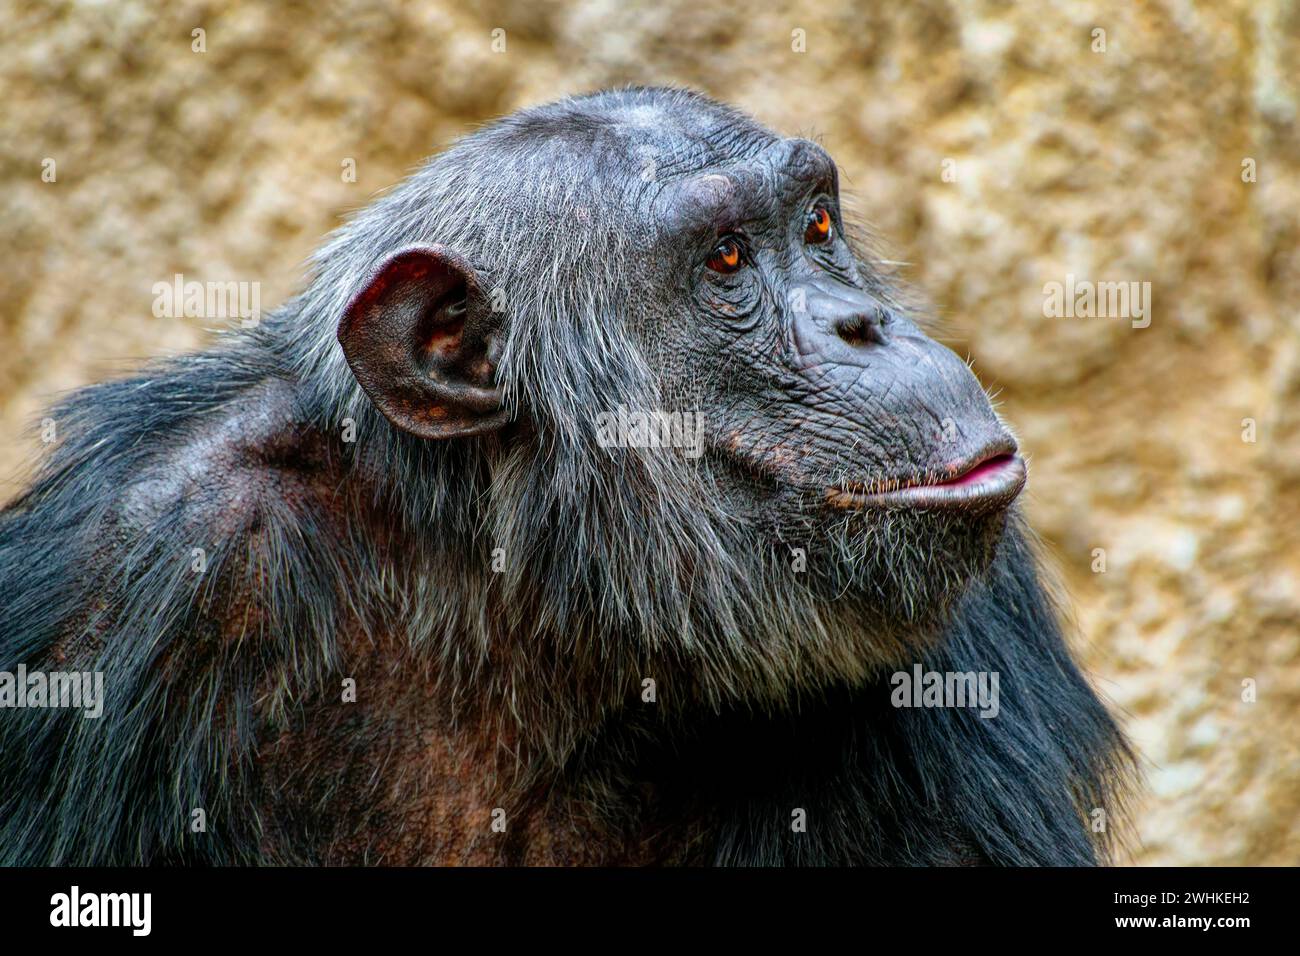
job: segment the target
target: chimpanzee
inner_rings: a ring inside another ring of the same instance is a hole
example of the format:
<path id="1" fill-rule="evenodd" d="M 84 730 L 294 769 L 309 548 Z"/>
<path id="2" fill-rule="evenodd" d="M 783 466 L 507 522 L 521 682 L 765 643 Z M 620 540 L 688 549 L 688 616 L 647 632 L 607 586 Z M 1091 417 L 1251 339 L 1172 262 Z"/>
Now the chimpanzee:
<path id="1" fill-rule="evenodd" d="M 1015 441 L 963 360 L 922 333 L 845 218 L 834 161 L 813 141 L 779 137 L 735 109 L 678 89 L 624 88 L 523 110 L 470 135 L 355 216 L 319 250 L 308 287 L 253 328 L 235 330 L 211 349 L 77 392 L 51 413 L 59 438 L 34 481 L 0 516 L 0 666 L 12 678 L 0 712 L 0 862 L 11 864 L 1091 864 L 1111 860 L 1135 761 L 1121 733 L 1074 663 L 1016 502 L 1027 475 Z M 16 704 L 18 669 L 31 674 L 102 674 L 102 713 Z"/>

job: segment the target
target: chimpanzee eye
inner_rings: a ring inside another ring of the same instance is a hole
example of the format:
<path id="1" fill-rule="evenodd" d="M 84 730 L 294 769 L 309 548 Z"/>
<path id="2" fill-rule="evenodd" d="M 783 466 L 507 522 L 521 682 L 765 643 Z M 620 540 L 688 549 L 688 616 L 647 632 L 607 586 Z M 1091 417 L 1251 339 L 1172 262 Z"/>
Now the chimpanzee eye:
<path id="1" fill-rule="evenodd" d="M 732 237 L 726 237 L 715 248 L 706 262 L 707 267 L 719 273 L 732 273 L 738 270 L 743 263 L 743 250 L 739 241 Z"/>
<path id="2" fill-rule="evenodd" d="M 832 236 L 832 217 L 824 206 L 818 205 L 812 209 L 808 216 L 804 238 L 807 243 L 818 244 L 826 241 Z"/>

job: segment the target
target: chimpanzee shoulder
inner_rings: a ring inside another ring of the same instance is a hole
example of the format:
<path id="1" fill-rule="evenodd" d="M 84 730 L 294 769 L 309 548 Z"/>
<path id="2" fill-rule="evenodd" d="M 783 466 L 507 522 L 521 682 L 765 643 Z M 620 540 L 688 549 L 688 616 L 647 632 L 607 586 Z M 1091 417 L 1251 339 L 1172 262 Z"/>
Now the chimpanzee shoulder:
<path id="1" fill-rule="evenodd" d="M 0 724 L 0 778 L 26 782 L 0 796 L 0 859 L 12 863 L 129 862 L 177 852 L 191 810 L 215 814 L 230 794 L 214 798 L 213 761 L 238 760 L 268 708 L 254 704 L 328 660 L 336 622 L 338 582 L 346 559 L 328 447 L 318 432 L 298 423 L 292 393 L 266 360 L 253 352 L 218 352 L 153 367 L 142 374 L 84 389 L 51 411 L 58 439 L 31 488 L 0 515 L 0 587 L 8 597 L 0 609 L 0 656 L 11 665 L 102 671 L 108 705 L 99 721 L 59 710 L 10 712 Z M 221 836 L 194 844 L 202 858 L 220 860 L 235 840 L 228 825 Z M 152 777 L 160 766 L 174 782 L 174 807 Z M 304 654 L 303 635 L 312 635 L 317 651 Z M 77 760 L 77 774 L 66 777 L 68 759 Z"/>

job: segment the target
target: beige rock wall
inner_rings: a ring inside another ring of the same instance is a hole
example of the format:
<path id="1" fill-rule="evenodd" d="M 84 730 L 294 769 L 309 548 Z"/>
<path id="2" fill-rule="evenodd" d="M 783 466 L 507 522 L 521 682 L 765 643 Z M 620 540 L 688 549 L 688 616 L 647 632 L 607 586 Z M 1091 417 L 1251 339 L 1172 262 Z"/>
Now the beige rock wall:
<path id="1" fill-rule="evenodd" d="M 627 82 L 688 84 L 739 104 L 779 130 L 819 137 L 839 160 L 860 214 L 891 242 L 889 257 L 932 303 L 949 343 L 970 354 L 1032 455 L 1031 511 L 1078 609 L 1082 651 L 1104 690 L 1123 710 L 1149 765 L 1149 789 L 1138 818 L 1140 863 L 1300 864 L 1300 249 L 1300 5 L 1292 0 L 881 4 L 857 0 L 769 8 L 764 4 L 593 0 L 564 8 L 536 2 L 111 3 L 4 0 L 0 10 L 0 498 L 13 494 L 38 445 L 18 434 L 51 394 L 130 367 L 138 359 L 201 343 L 198 325 L 151 316 L 152 285 L 177 273 L 203 280 L 259 281 L 266 308 L 298 287 L 302 262 L 324 231 L 441 144 L 488 117 L 562 94 Z M 1067 278 L 1151 282 L 1151 325 L 1141 329 L 1122 319 L 1044 318 L 1043 284 Z M 206 53 L 192 52 L 193 29 L 206 30 Z M 55 159 L 57 182 L 42 182 L 43 159 Z M 342 181 L 341 163 L 356 160 L 357 182 Z M 1244 679 L 1256 681 L 1257 701 L 1242 701 Z M 1094 549 L 1105 549 L 1106 573 L 1093 572 Z M 505 52 L 492 52 L 493 29 L 505 30 Z M 1254 159 L 1256 182 L 1243 182 L 1243 159 Z M 1243 418 L 1255 421 L 1256 441 L 1243 442 Z M 806 53 L 792 50 L 794 30 L 805 30 Z M 1105 52 L 1094 52 L 1094 28 L 1105 29 Z"/>

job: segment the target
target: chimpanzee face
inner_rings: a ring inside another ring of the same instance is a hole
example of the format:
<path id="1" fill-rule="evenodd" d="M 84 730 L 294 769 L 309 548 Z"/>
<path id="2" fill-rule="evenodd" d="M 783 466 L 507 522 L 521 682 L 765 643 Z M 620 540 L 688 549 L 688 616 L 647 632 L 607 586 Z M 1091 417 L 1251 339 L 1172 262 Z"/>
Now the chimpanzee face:
<path id="1" fill-rule="evenodd" d="M 700 405 L 712 462 L 730 477 L 733 500 L 757 521 L 789 540 L 818 548 L 820 537 L 833 537 L 860 562 L 866 549 L 888 545 L 894 553 L 866 563 L 879 584 L 882 569 L 912 578 L 945 569 L 905 567 L 910 550 L 948 549 L 954 562 L 983 566 L 1005 511 L 1024 485 L 1025 469 L 1014 439 L 998 419 L 978 382 L 960 358 L 925 335 L 890 302 L 886 286 L 856 254 L 846 237 L 835 164 L 822 148 L 806 140 L 774 139 L 741 158 L 672 178 L 651 199 L 658 234 L 659 281 L 676 285 L 682 300 L 647 337 L 647 347 L 658 353 L 664 394 Z"/>

